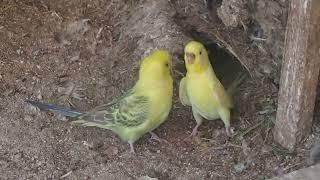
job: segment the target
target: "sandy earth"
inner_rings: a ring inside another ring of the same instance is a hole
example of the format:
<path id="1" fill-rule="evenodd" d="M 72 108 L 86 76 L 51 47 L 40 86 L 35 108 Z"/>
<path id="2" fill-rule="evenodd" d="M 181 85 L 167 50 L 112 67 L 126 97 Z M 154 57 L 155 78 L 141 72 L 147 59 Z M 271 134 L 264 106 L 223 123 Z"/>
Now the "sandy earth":
<path id="1" fill-rule="evenodd" d="M 231 72 L 243 69 L 238 61 L 200 31 L 208 30 L 190 26 L 188 22 L 192 21 L 192 15 L 185 12 L 193 12 L 197 5 L 192 1 L 165 1 L 158 3 L 128 1 L 78 0 L 35 0 L 17 1 L 5 0 L 0 2 L 0 132 L 0 179 L 135 179 L 144 176 L 161 179 L 264 179 L 307 166 L 308 153 L 312 144 L 319 141 L 320 125 L 315 123 L 312 135 L 298 147 L 296 153 L 289 153 L 272 142 L 272 128 L 275 116 L 279 68 L 285 23 L 276 24 L 274 30 L 265 24 L 274 25 L 272 20 L 262 13 L 281 17 L 286 16 L 266 9 L 263 13 L 239 11 L 245 26 L 239 25 L 235 30 L 230 27 L 222 29 L 223 22 L 210 22 L 214 26 L 220 28 L 223 38 L 227 34 L 237 40 L 228 42 L 237 51 L 242 48 L 248 49 L 247 54 L 252 54 L 262 48 L 268 53 L 249 57 L 240 54 L 239 57 L 251 72 L 252 76 L 243 83 L 234 97 L 235 103 L 232 121 L 237 135 L 231 139 L 226 138 L 222 121 L 205 122 L 200 128 L 200 136 L 186 141 L 182 140 L 189 135 L 195 124 L 190 109 L 181 105 L 177 99 L 176 89 L 181 76 L 185 72 L 181 58 L 183 46 L 190 39 L 202 40 L 208 46 L 217 73 L 225 85 L 236 76 Z M 168 48 L 174 54 L 175 80 L 175 90 L 174 105 L 168 120 L 155 131 L 159 136 L 168 140 L 170 144 L 148 141 L 148 134 L 136 143 L 136 155 L 129 154 L 129 146 L 110 131 L 94 128 L 85 128 L 70 124 L 65 118 L 52 113 L 40 111 L 24 102 L 27 99 L 38 99 L 66 106 L 72 106 L 81 110 L 87 110 L 95 106 L 109 101 L 131 87 L 136 78 L 140 58 L 149 53 L 153 48 Z M 240 37 L 244 27 L 248 27 L 248 32 L 263 37 L 256 26 L 257 22 L 270 38 L 263 44 Z M 215 13 L 211 9 L 221 5 L 221 1 L 204 1 L 203 7 L 208 6 L 209 15 Z M 265 4 L 259 0 L 257 7 L 272 6 L 278 7 L 282 13 L 286 12 L 286 6 L 281 6 L 275 1 Z M 152 4 L 151 12 L 146 6 Z M 316 111 L 315 120 L 320 116 Z M 248 18 L 257 19 L 249 22 Z M 281 38 L 274 37 L 277 33 Z"/>

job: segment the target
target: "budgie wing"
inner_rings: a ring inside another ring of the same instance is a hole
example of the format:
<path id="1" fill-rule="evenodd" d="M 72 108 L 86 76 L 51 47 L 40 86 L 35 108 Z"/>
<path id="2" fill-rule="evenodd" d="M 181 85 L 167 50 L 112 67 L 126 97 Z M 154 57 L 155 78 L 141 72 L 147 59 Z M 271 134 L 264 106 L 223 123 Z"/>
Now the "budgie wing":
<path id="1" fill-rule="evenodd" d="M 231 98 L 229 96 L 223 86 L 218 80 L 218 82 L 214 81 L 215 82 L 211 83 L 211 87 L 213 95 L 214 98 L 219 105 L 220 106 L 226 107 L 228 108 L 232 108 L 233 106 Z"/>
<path id="2" fill-rule="evenodd" d="M 185 106 L 185 105 L 189 105 L 190 106 L 191 104 L 189 100 L 189 98 L 187 92 L 186 77 L 185 77 L 181 79 L 179 86 L 179 98 L 181 103 Z"/>
<path id="3" fill-rule="evenodd" d="M 110 103 L 99 106 L 83 115 L 78 118 L 80 119 L 74 122 L 76 123 L 80 123 L 84 126 L 95 126 L 104 128 L 121 127 L 129 127 L 138 126 L 145 122 L 147 118 L 148 114 L 149 101 L 148 97 L 144 96 L 135 95 L 135 92 L 130 92 L 116 100 Z"/>

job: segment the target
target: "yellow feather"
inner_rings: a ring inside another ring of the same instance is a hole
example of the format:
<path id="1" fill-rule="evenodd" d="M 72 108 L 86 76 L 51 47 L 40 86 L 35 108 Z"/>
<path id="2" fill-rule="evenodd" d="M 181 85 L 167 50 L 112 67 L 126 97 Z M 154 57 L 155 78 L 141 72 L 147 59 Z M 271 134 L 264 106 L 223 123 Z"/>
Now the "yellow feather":
<path id="1" fill-rule="evenodd" d="M 140 95 L 148 98 L 149 104 L 147 108 L 148 113 L 145 122 L 138 126 L 132 127 L 126 127 L 118 129 L 118 133 L 121 137 L 121 138 L 129 142 L 134 142 L 140 138 L 140 137 L 149 132 L 150 133 L 155 129 L 161 125 L 167 118 L 172 106 L 173 86 L 173 80 L 171 74 L 171 56 L 168 51 L 162 50 L 157 50 L 149 56 L 143 59 L 142 63 L 140 67 L 139 75 L 139 79 L 134 87 L 135 95 L 139 96 Z"/>
<path id="2" fill-rule="evenodd" d="M 194 129 L 192 135 L 196 134 L 198 128 L 202 122 L 202 118 L 205 118 L 209 120 L 213 120 L 221 118 L 224 121 L 228 135 L 230 135 L 230 109 L 232 108 L 232 104 L 231 99 L 220 82 L 218 78 L 217 78 L 208 58 L 208 54 L 204 46 L 200 42 L 192 41 L 186 45 L 185 50 L 185 55 L 184 55 L 187 72 L 185 79 L 186 89 L 180 89 L 180 94 L 186 93 L 191 106 L 192 106 L 193 114 L 197 122 L 197 125 Z"/>
<path id="3" fill-rule="evenodd" d="M 186 77 L 185 77 L 181 79 L 179 86 L 179 97 L 180 101 L 184 106 L 189 105 L 189 106 L 191 105 L 189 99 L 188 95 L 187 94 L 187 90 Z"/>
<path id="4" fill-rule="evenodd" d="M 152 136 L 156 136 L 152 131 L 161 125 L 167 118 L 172 106 L 173 84 L 173 80 L 171 76 L 171 56 L 168 51 L 162 50 L 157 50 L 142 60 L 139 72 L 139 78 L 134 87 L 121 97 L 109 103 L 101 105 L 85 113 L 61 107 L 47 103 L 32 101 L 26 101 L 33 105 L 42 109 L 45 109 L 60 113 L 66 116 L 76 118 L 74 122 L 86 126 L 93 126 L 111 130 L 120 136 L 124 140 L 130 144 L 131 152 L 134 152 L 133 144 L 146 133 L 150 133 Z"/>

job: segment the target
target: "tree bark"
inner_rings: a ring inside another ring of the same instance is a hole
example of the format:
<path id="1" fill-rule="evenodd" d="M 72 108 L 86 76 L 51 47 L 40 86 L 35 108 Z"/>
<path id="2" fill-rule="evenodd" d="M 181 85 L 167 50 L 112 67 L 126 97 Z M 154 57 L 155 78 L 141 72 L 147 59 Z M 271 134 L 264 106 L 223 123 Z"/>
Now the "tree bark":
<path id="1" fill-rule="evenodd" d="M 290 8 L 288 16 L 285 45 L 285 49 L 281 72 L 280 87 L 278 101 L 277 118 L 274 130 L 274 140 L 284 147 L 293 151 L 298 142 L 310 134 L 311 130 L 318 78 L 319 73 L 320 61 L 320 0 L 292 0 L 290 4 Z"/>

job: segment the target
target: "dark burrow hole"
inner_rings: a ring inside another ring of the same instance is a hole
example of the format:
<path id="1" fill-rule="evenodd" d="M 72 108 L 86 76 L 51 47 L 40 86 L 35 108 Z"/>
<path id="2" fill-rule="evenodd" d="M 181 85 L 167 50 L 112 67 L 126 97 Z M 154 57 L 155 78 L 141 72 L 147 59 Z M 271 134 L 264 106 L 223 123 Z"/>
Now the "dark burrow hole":
<path id="1" fill-rule="evenodd" d="M 231 54 L 228 50 L 224 48 L 223 44 L 219 45 L 215 39 L 212 36 L 202 32 L 198 32 L 195 28 L 196 27 L 189 26 L 186 31 L 186 33 L 190 36 L 194 38 L 192 39 L 200 42 L 203 43 L 206 48 L 208 52 L 209 58 L 214 71 L 215 71 L 216 75 L 225 88 L 228 88 L 231 83 L 235 80 L 241 75 L 246 74 L 246 78 L 248 78 L 249 74 L 247 70 L 236 57 Z"/>
<path id="2" fill-rule="evenodd" d="M 221 48 L 215 43 L 207 43 L 209 44 L 205 44 L 207 51 L 208 49 L 210 61 L 216 74 L 218 78 L 221 82 L 226 88 L 235 80 L 242 74 L 248 73 L 244 67 L 239 60 L 232 55 L 223 48 Z"/>
<path id="3" fill-rule="evenodd" d="M 225 49 L 220 47 L 217 43 L 212 42 L 204 41 L 198 38 L 194 38 L 194 40 L 201 42 L 205 45 L 207 51 L 209 56 L 210 62 L 216 75 L 225 88 L 228 88 L 233 81 L 237 79 L 240 75 L 244 75 L 245 74 L 247 79 L 249 77 L 249 73 L 248 72 L 238 59 L 235 57 Z M 185 75 L 186 71 L 184 63 L 180 63 L 176 68 Z M 183 54 L 181 54 L 180 56 L 179 54 L 179 59 L 183 59 Z"/>

